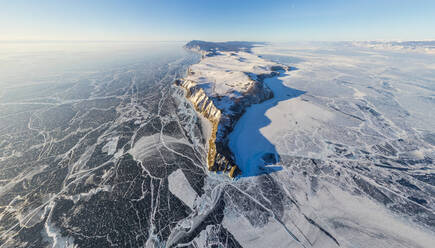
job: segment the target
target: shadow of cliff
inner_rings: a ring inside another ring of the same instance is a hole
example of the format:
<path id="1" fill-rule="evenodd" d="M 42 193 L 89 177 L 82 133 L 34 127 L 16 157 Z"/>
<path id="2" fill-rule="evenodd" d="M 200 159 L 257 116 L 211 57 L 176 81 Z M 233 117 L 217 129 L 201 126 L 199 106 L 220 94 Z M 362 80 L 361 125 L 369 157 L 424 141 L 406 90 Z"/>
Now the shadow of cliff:
<path id="1" fill-rule="evenodd" d="M 306 92 L 291 88 L 286 86 L 280 78 L 288 75 L 288 72 L 280 71 L 280 75 L 272 78 L 265 79 L 264 83 L 273 91 L 274 97 L 261 103 L 250 106 L 238 121 L 230 137 L 230 147 L 236 158 L 236 163 L 242 171 L 241 177 L 249 177 L 276 172 L 282 170 L 282 166 L 279 165 L 280 161 L 280 157 L 274 145 L 261 133 L 261 129 L 271 124 L 271 120 L 266 116 L 266 112 L 270 109 L 278 105 L 279 102 L 298 97 Z M 298 69 L 292 67 L 290 71 Z"/>

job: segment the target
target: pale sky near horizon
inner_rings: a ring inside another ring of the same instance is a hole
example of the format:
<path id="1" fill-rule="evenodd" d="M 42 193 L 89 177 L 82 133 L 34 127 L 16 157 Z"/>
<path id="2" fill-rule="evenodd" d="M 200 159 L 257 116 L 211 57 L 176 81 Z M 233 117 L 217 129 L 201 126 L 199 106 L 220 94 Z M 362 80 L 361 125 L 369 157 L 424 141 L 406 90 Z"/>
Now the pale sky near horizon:
<path id="1" fill-rule="evenodd" d="M 189 0 L 77 0 L 73 1 L 61 0 L 42 0 L 36 1 L 26 0 L 0 0 L 0 40 L 86 40 L 149 41 L 182 41 L 195 39 L 210 40 L 290 41 L 328 40 L 435 40 L 435 1 L 425 0 L 313 0 L 262 1 L 256 0 L 227 0 L 211 1 Z"/>

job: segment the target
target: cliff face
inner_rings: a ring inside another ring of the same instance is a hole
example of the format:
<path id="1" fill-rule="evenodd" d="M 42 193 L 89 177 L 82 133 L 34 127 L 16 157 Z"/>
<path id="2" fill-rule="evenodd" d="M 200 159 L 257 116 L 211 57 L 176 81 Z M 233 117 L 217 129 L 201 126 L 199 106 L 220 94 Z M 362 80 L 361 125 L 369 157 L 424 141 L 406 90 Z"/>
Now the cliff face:
<path id="1" fill-rule="evenodd" d="M 175 84 L 182 87 L 186 90 L 186 96 L 192 103 L 197 111 L 211 122 L 212 126 L 211 136 L 208 143 L 209 145 L 208 149 L 207 162 L 208 170 L 213 171 L 222 171 L 224 172 L 229 171 L 229 176 L 233 177 L 237 175 L 239 171 L 230 156 L 230 152 L 224 143 L 222 139 L 217 139 L 218 130 L 226 129 L 225 125 L 221 125 L 226 122 L 222 120 L 222 111 L 216 107 L 212 100 L 206 95 L 204 90 L 198 86 L 195 82 L 188 80 L 177 80 Z"/>
<path id="2" fill-rule="evenodd" d="M 186 96 L 194 106 L 197 112 L 201 114 L 211 122 L 212 126 L 212 130 L 208 149 L 207 162 L 208 170 L 226 172 L 233 178 L 241 173 L 239 167 L 235 164 L 233 155 L 228 146 L 228 135 L 232 130 L 235 124 L 248 106 L 258 103 L 273 97 L 272 91 L 262 82 L 265 78 L 275 76 L 279 74 L 277 70 L 284 69 L 251 54 L 243 52 L 222 52 L 216 49 L 211 49 L 212 45 L 208 45 L 208 50 L 202 50 L 200 46 L 194 46 L 189 49 L 203 53 L 203 58 L 200 63 L 191 67 L 186 78 L 177 80 L 175 84 L 186 89 Z"/>

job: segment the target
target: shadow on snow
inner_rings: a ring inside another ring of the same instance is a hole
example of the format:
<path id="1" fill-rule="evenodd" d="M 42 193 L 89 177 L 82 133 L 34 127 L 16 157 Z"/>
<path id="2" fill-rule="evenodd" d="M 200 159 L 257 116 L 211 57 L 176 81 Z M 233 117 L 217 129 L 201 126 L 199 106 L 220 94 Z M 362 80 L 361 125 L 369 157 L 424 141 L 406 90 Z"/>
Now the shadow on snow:
<path id="1" fill-rule="evenodd" d="M 241 177 L 248 177 L 271 173 L 282 170 L 282 167 L 278 165 L 280 161 L 280 157 L 275 146 L 259 131 L 263 128 L 271 124 L 271 120 L 266 116 L 266 112 L 270 109 L 276 106 L 280 102 L 295 98 L 305 93 L 305 92 L 285 86 L 279 78 L 288 75 L 282 71 L 279 76 L 271 78 L 265 79 L 264 83 L 273 91 L 274 97 L 261 103 L 250 106 L 237 123 L 233 131 L 230 135 L 230 147 L 236 158 L 236 162 L 242 171 Z M 291 68 L 291 70 L 296 70 L 296 68 Z"/>

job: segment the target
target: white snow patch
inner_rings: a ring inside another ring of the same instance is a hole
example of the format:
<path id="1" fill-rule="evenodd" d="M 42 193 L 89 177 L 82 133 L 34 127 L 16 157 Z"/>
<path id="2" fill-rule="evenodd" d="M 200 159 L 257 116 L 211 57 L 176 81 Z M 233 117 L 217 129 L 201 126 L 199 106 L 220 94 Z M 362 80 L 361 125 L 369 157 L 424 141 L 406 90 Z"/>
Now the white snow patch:
<path id="1" fill-rule="evenodd" d="M 182 201 L 188 206 L 192 209 L 194 208 L 195 199 L 198 197 L 197 193 L 194 191 L 186 177 L 181 169 L 179 169 L 171 173 L 168 177 L 169 189 L 171 192 L 173 194 Z"/>
<path id="2" fill-rule="evenodd" d="M 74 195 L 69 197 L 74 203 L 77 203 L 79 201 L 88 201 L 92 196 L 97 194 L 100 192 L 111 192 L 112 188 L 110 185 L 103 185 L 103 186 L 95 188 L 92 188 L 90 191 Z"/>
<path id="3" fill-rule="evenodd" d="M 199 64 L 192 65 L 190 69 L 192 73 L 188 75 L 186 79 L 196 82 L 206 92 L 208 96 L 219 95 L 234 96 L 247 91 L 253 82 L 246 73 L 249 72 L 255 74 L 270 73 L 270 66 L 275 65 L 275 63 L 265 60 L 251 53 L 241 52 L 234 53 L 230 52 L 221 52 L 221 54 L 203 58 Z"/>
<path id="4" fill-rule="evenodd" d="M 51 221 L 52 215 L 52 210 L 55 206 L 55 202 L 50 202 L 44 209 L 44 211 L 48 213 L 48 216 L 46 221 L 44 225 L 44 229 L 42 229 L 41 234 L 43 235 L 43 239 L 51 243 L 51 247 L 54 248 L 75 248 L 79 246 L 74 244 L 74 238 L 69 236 L 62 236 L 60 229 L 55 226 Z"/>
<path id="5" fill-rule="evenodd" d="M 276 137 L 283 131 L 297 130 L 302 131 L 313 132 L 317 129 L 322 127 L 326 122 L 334 118 L 334 114 L 328 110 L 310 102 L 302 100 L 301 98 L 296 98 L 278 103 L 276 107 L 270 109 L 266 112 L 266 116 L 272 121 L 269 125 L 261 129 L 262 133 L 267 137 Z"/>
<path id="6" fill-rule="evenodd" d="M 191 146 L 188 142 L 182 139 L 177 139 L 173 137 L 165 135 L 161 135 L 160 132 L 152 135 L 143 137 L 138 140 L 128 152 L 133 156 L 135 160 L 138 160 L 144 162 L 146 157 L 151 156 L 156 153 L 157 149 L 163 146 L 167 146 L 170 148 L 171 145 L 175 143 L 181 143 L 186 145 Z"/>
<path id="7" fill-rule="evenodd" d="M 324 221 L 328 222 L 332 225 L 343 226 L 335 229 L 336 234 L 343 237 L 353 246 L 360 247 L 432 247 L 435 242 L 435 236 L 431 233 L 426 232 L 415 225 L 393 214 L 382 206 L 369 199 L 356 196 L 342 190 L 336 186 L 326 183 L 325 187 L 321 187 L 321 191 L 316 196 L 309 201 L 307 209 L 312 207 L 317 216 L 321 216 Z"/>
<path id="8" fill-rule="evenodd" d="M 360 91 L 354 87 L 351 88 L 355 91 L 353 92 L 355 92 L 353 96 L 355 97 L 353 98 L 359 99 L 363 99 L 366 95 L 366 94 Z"/>
<path id="9" fill-rule="evenodd" d="M 113 155 L 116 151 L 117 146 L 119 138 L 119 136 L 115 136 L 117 137 L 112 137 L 108 139 L 108 141 L 102 148 L 102 152 L 106 152 L 109 155 Z"/>
<path id="10" fill-rule="evenodd" d="M 281 224 L 271 219 L 265 226 L 261 227 L 253 227 L 250 223 L 245 217 L 241 216 L 234 218 L 232 217 L 230 218 L 225 215 L 222 224 L 236 239 L 243 247 L 273 247 L 277 248 L 282 247 L 303 247 L 289 235 Z"/>
<path id="11" fill-rule="evenodd" d="M 46 222 L 44 228 L 45 226 L 45 231 L 47 236 L 52 240 L 52 244 L 51 247 L 54 248 L 74 248 L 78 247 L 78 246 L 74 244 L 74 239 L 71 237 L 63 237 L 60 232 L 60 229 L 55 226 L 50 222 Z"/>

